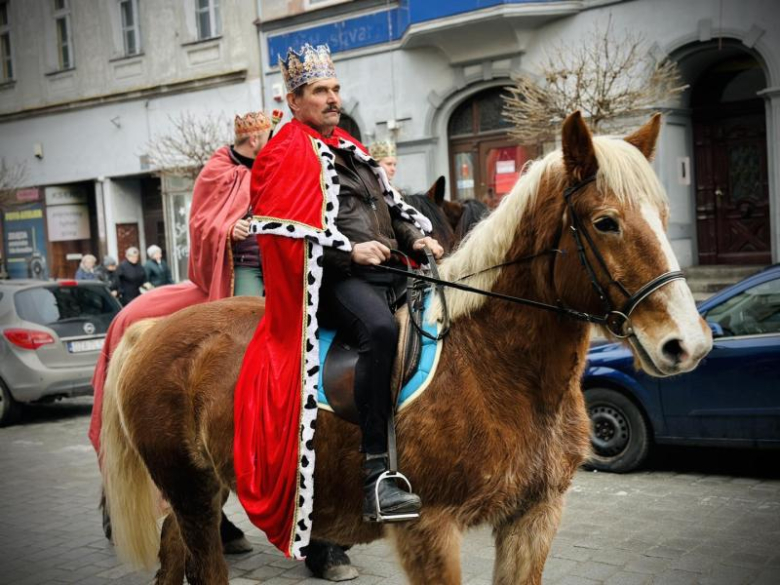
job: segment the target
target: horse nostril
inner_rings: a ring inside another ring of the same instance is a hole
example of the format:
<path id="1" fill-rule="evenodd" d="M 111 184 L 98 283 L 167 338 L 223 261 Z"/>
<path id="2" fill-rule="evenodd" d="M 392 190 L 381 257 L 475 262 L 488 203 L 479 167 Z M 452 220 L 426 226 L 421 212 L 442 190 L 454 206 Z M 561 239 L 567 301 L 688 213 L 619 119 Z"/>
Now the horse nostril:
<path id="1" fill-rule="evenodd" d="M 676 364 L 678 364 L 684 360 L 688 355 L 682 344 L 682 340 L 678 339 L 672 339 L 663 344 L 662 350 L 663 355 L 668 359 Z"/>

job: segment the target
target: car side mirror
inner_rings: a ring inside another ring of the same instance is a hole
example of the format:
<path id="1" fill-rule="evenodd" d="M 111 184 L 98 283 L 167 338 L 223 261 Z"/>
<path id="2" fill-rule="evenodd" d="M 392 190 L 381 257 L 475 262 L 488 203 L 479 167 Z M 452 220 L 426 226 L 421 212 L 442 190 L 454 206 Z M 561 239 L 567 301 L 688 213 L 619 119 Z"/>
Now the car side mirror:
<path id="1" fill-rule="evenodd" d="M 725 334 L 722 326 L 718 323 L 710 321 L 706 321 L 711 330 L 712 334 L 714 338 L 723 337 Z"/>

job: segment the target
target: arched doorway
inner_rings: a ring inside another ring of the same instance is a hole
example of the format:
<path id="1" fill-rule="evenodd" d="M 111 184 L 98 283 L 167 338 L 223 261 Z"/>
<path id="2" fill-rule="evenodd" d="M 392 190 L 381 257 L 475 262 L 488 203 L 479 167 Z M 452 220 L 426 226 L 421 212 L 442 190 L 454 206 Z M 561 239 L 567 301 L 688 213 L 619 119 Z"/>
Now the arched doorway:
<path id="1" fill-rule="evenodd" d="M 512 189 L 525 162 L 535 156 L 533 149 L 518 145 L 507 135 L 511 124 L 502 117 L 504 87 L 493 87 L 472 95 L 453 111 L 448 124 L 448 133 L 450 160 L 451 194 L 453 201 L 477 197 L 492 208 Z"/>
<path id="2" fill-rule="evenodd" d="M 342 112 L 338 126 L 340 128 L 345 131 L 360 142 L 362 140 L 361 135 L 360 129 L 358 125 L 354 119 L 350 116 Z"/>
<path id="3" fill-rule="evenodd" d="M 761 65 L 752 55 L 732 49 L 716 61 L 705 67 L 692 85 L 691 99 L 695 160 L 697 233 L 699 264 L 767 264 L 771 262 L 771 241 L 765 103 L 757 94 L 768 85 Z"/>

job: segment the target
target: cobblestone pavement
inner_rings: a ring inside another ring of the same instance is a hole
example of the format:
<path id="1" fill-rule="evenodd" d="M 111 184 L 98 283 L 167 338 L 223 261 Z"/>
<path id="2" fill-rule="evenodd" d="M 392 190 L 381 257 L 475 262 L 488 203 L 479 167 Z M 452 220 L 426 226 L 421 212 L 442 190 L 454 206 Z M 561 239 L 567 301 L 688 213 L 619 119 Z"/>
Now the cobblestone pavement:
<path id="1" fill-rule="evenodd" d="M 647 471 L 622 476 L 582 471 L 575 478 L 561 526 L 546 567 L 543 583 L 560 585 L 589 584 L 735 584 L 780 585 L 780 468 L 777 453 L 667 449 L 658 455 Z M 98 475 L 95 458 L 86 436 L 92 400 L 80 399 L 63 403 L 27 409 L 22 424 L 0 430 L 0 583 L 17 585 L 150 583 L 152 575 L 135 573 L 118 562 L 113 549 L 103 536 L 97 509 Z M 324 583 L 309 577 L 304 565 L 284 559 L 244 517 L 236 501 L 231 500 L 227 512 L 246 532 L 256 551 L 229 559 L 232 585 L 287 585 Z M 362 575 L 354 584 L 406 583 L 389 545 L 382 542 L 354 548 L 349 554 Z M 461 552 L 465 584 L 490 584 L 494 550 L 488 528 L 467 533 Z"/>

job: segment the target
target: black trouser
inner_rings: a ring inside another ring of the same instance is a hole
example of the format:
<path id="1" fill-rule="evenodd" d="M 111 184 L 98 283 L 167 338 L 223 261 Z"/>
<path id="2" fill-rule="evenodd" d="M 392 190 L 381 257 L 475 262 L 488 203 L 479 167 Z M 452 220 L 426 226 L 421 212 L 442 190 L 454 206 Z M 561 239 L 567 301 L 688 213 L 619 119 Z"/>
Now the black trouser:
<path id="1" fill-rule="evenodd" d="M 387 421 L 391 404 L 390 379 L 397 346 L 398 328 L 389 305 L 388 295 L 392 296 L 392 285 L 371 284 L 362 278 L 355 276 L 326 284 L 322 287 L 318 319 L 322 326 L 347 332 L 358 346 L 358 358 L 355 375 L 355 397 L 362 433 L 362 451 L 371 454 L 378 454 L 387 452 Z"/>

